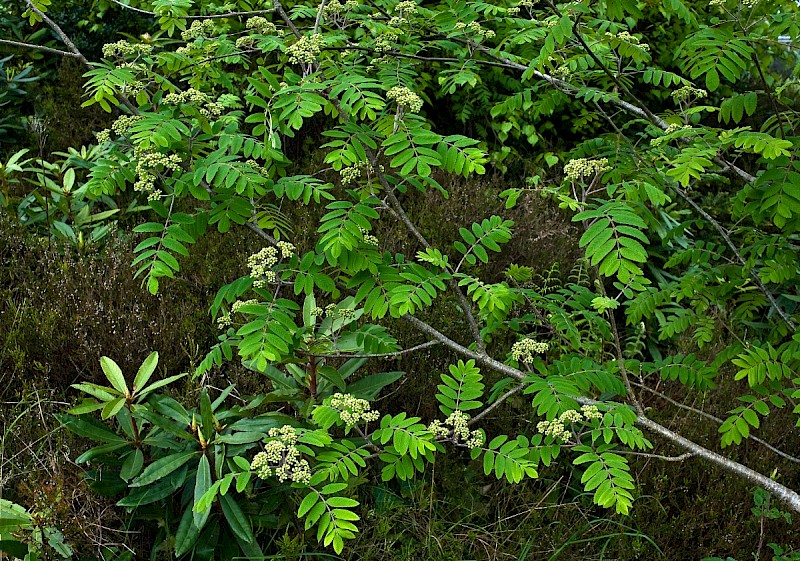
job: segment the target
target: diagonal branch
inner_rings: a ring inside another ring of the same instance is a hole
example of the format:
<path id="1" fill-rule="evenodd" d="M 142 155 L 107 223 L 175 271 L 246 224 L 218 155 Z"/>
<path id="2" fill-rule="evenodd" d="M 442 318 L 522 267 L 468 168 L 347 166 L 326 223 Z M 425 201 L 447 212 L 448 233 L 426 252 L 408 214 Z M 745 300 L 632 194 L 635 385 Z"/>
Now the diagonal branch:
<path id="1" fill-rule="evenodd" d="M 762 293 L 766 296 L 777 313 L 792 331 L 796 331 L 796 325 L 794 322 L 779 305 L 775 297 L 762 281 L 755 269 L 747 266 L 746 262 L 733 242 L 730 237 L 730 232 L 725 228 L 681 189 L 676 184 L 674 188 L 678 195 L 688 203 L 691 207 L 714 227 L 734 254 L 741 265 L 747 268 L 750 275 L 754 282 Z"/>
<path id="2" fill-rule="evenodd" d="M 480 413 L 468 421 L 467 425 L 470 426 L 486 416 L 506 400 L 526 387 L 526 384 L 520 384 L 505 392 L 490 405 Z"/>
<path id="3" fill-rule="evenodd" d="M 0 39 L 0 44 L 4 44 L 12 46 L 20 47 L 43 51 L 69 57 L 80 58 L 80 54 L 76 54 L 75 52 L 61 50 L 39 45 L 3 39 Z"/>
<path id="4" fill-rule="evenodd" d="M 90 65 L 89 61 L 85 57 L 61 28 L 58 24 L 57 24 L 43 12 L 30 0 L 25 0 L 26 3 L 31 11 L 37 14 L 56 34 L 62 42 L 75 57 L 79 59 L 88 66 Z"/>
<path id="5" fill-rule="evenodd" d="M 720 418 L 701 410 L 685 404 L 673 399 L 662 393 L 643 384 L 633 382 L 633 384 L 642 389 L 651 393 L 675 406 L 711 420 L 720 425 L 725 422 Z M 749 438 L 765 447 L 780 456 L 794 463 L 800 464 L 800 458 L 790 455 L 761 439 L 751 434 Z"/>
<path id="6" fill-rule="evenodd" d="M 688 439 L 672 431 L 642 414 L 638 414 L 636 424 L 641 426 L 661 436 L 689 452 L 715 464 L 727 471 L 735 474 L 748 481 L 765 489 L 780 499 L 795 511 L 800 513 L 800 494 L 770 478 L 735 461 L 731 460 Z M 438 340 L 446 347 L 459 354 L 473 359 L 478 363 L 518 380 L 523 380 L 528 377 L 521 371 L 485 355 L 480 354 L 460 345 L 430 325 L 410 315 L 406 315 L 402 317 L 428 336 Z M 579 396 L 572 396 L 578 403 L 588 405 L 600 405 L 610 403 Z"/>
<path id="7" fill-rule="evenodd" d="M 474 341 L 478 350 L 485 355 L 486 353 L 479 327 L 473 313 L 470 305 L 462 291 L 454 279 L 451 278 L 448 283 L 457 298 L 466 318 Z M 379 172 L 382 184 L 386 190 L 388 199 L 395 214 L 407 228 L 420 242 L 426 248 L 432 248 L 430 244 L 420 231 L 413 224 L 406 214 L 401 204 L 394 194 L 384 176 Z"/>
<path id="8" fill-rule="evenodd" d="M 631 114 L 648 121 L 663 130 L 667 129 L 669 125 L 665 120 L 652 113 L 647 107 L 643 108 L 618 98 L 611 97 L 608 102 Z M 501 62 L 509 68 L 524 72 L 531 71 L 530 67 L 495 53 L 489 48 L 479 45 L 473 45 L 474 50 L 481 52 L 497 61 Z M 725 171 L 729 170 L 748 183 L 753 182 L 756 177 L 718 155 L 711 159 Z M 533 69 L 530 75 L 545 81 L 562 90 L 574 91 L 578 89 L 571 83 Z M 458 41 L 458 37 L 449 39 Z"/>

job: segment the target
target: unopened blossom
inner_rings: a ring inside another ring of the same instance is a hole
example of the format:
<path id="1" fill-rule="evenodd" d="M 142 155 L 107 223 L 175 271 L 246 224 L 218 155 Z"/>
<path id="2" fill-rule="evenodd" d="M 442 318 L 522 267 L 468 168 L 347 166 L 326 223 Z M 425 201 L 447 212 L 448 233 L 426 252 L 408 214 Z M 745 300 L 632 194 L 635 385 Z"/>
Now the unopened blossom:
<path id="1" fill-rule="evenodd" d="M 527 338 L 517 342 L 512 346 L 511 353 L 513 359 L 519 362 L 532 363 L 536 355 L 544 353 L 549 349 L 549 344 L 546 342 L 540 342 L 531 338 Z"/>
<path id="2" fill-rule="evenodd" d="M 390 89 L 387 93 L 387 98 L 394 101 L 408 111 L 412 113 L 417 113 L 423 107 L 423 101 L 419 96 L 408 88 L 403 86 L 397 86 Z"/>
<path id="3" fill-rule="evenodd" d="M 377 421 L 380 416 L 379 412 L 371 409 L 371 405 L 367 400 L 357 398 L 349 394 L 343 394 L 337 392 L 330 397 L 328 401 L 328 405 L 339 413 L 340 418 L 349 426 L 355 425 L 364 422 Z"/>
<path id="4" fill-rule="evenodd" d="M 564 167 L 564 172 L 568 179 L 574 180 L 602 173 L 611 169 L 607 158 L 591 159 L 580 158 L 569 161 Z"/>

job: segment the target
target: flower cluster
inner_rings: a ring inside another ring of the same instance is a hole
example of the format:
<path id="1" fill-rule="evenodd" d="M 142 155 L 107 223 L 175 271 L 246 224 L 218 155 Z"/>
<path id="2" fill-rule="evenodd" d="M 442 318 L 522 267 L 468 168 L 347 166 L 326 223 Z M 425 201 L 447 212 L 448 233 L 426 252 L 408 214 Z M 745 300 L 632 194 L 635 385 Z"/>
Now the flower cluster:
<path id="1" fill-rule="evenodd" d="M 273 283 L 277 280 L 277 276 L 275 272 L 271 270 L 278 262 L 278 250 L 274 247 L 268 246 L 261 249 L 259 252 L 252 255 L 248 258 L 248 267 L 250 270 L 250 276 L 256 279 L 253 285 L 257 288 L 266 288 L 269 284 Z"/>
<path id="2" fill-rule="evenodd" d="M 454 26 L 456 30 L 464 31 L 468 31 L 474 35 L 481 38 L 490 39 L 496 36 L 494 30 L 488 30 L 482 27 L 477 21 L 473 21 L 468 24 L 461 22 L 457 22 Z"/>
<path id="3" fill-rule="evenodd" d="M 250 159 L 245 162 L 245 164 L 253 169 L 257 172 L 264 177 L 269 178 L 270 174 L 269 170 L 263 166 L 255 160 Z"/>
<path id="4" fill-rule="evenodd" d="M 641 50 L 646 51 L 650 51 L 650 46 L 645 43 L 641 43 L 639 38 L 631 34 L 627 31 L 622 31 L 616 34 L 608 32 L 605 33 L 605 36 L 613 40 L 618 40 L 629 44 L 638 46 Z"/>
<path id="5" fill-rule="evenodd" d="M 484 442 L 484 436 L 482 432 L 478 430 L 470 431 L 468 425 L 468 416 L 461 411 L 455 409 L 443 423 L 439 420 L 435 420 L 429 424 L 428 429 L 436 438 L 446 438 L 451 437 L 454 442 L 461 442 L 469 448 L 474 448 L 482 446 Z"/>
<path id="6" fill-rule="evenodd" d="M 220 116 L 225 107 L 220 103 L 214 102 L 210 96 L 193 88 L 190 88 L 185 91 L 169 93 L 164 98 L 165 103 L 176 105 L 185 104 L 190 104 L 197 105 L 201 114 L 210 119 L 215 118 Z"/>
<path id="7" fill-rule="evenodd" d="M 707 91 L 687 85 L 680 88 L 672 92 L 671 96 L 675 102 L 682 102 L 693 98 L 700 99 L 707 97 Z"/>
<path id="8" fill-rule="evenodd" d="M 324 45 L 324 39 L 322 35 L 318 34 L 305 35 L 293 44 L 287 47 L 286 51 L 289 56 L 289 62 L 297 64 L 310 64 L 316 61 Z"/>
<path id="9" fill-rule="evenodd" d="M 355 425 L 364 422 L 377 421 L 380 416 L 379 412 L 370 408 L 370 403 L 364 399 L 359 399 L 349 394 L 335 393 L 328 399 L 328 405 L 339 413 L 341 419 L 349 426 Z"/>
<path id="10" fill-rule="evenodd" d="M 676 123 L 672 123 L 663 131 L 665 135 L 655 138 L 651 139 L 650 144 L 651 146 L 658 147 L 668 141 L 667 136 L 676 132 L 680 130 L 688 130 L 692 129 L 692 125 L 683 125 Z"/>
<path id="11" fill-rule="evenodd" d="M 270 284 L 276 282 L 277 278 L 276 274 L 272 269 L 278 262 L 280 258 L 286 259 L 292 257 L 295 252 L 295 246 L 289 242 L 283 241 L 277 241 L 276 247 L 268 246 L 261 249 L 258 253 L 251 255 L 248 259 L 248 266 L 250 270 L 250 276 L 255 279 L 254 286 L 257 288 L 265 288 Z"/>
<path id="12" fill-rule="evenodd" d="M 189 28 L 182 32 L 181 35 L 184 40 L 191 40 L 200 37 L 206 37 L 214 34 L 215 22 L 209 18 L 204 20 L 194 20 Z"/>
<path id="13" fill-rule="evenodd" d="M 243 36 L 236 39 L 235 46 L 240 49 L 248 49 L 253 47 L 257 40 L 255 36 Z"/>
<path id="14" fill-rule="evenodd" d="M 216 323 L 218 329 L 223 329 L 232 325 L 232 320 L 230 314 L 224 313 L 217 318 Z"/>
<path id="15" fill-rule="evenodd" d="M 133 44 L 123 40 L 112 43 L 106 44 L 102 47 L 102 51 L 105 58 L 110 58 L 114 56 L 124 57 L 130 55 L 137 55 L 148 54 L 152 52 L 154 46 L 147 44 Z"/>
<path id="16" fill-rule="evenodd" d="M 409 88 L 401 86 L 397 86 L 390 89 L 387 93 L 387 98 L 395 101 L 400 106 L 413 113 L 417 113 L 423 107 L 423 101 L 416 93 L 412 92 Z"/>
<path id="17" fill-rule="evenodd" d="M 342 318 L 347 319 L 351 319 L 355 316 L 355 311 L 351 308 L 341 308 L 337 307 L 337 304 L 329 304 L 325 309 L 325 313 L 326 317 L 334 319 Z"/>
<path id="18" fill-rule="evenodd" d="M 298 435 L 293 427 L 286 425 L 279 429 L 273 428 L 269 430 L 268 436 L 273 439 L 266 443 L 263 451 L 256 454 L 251 463 L 251 468 L 259 478 L 264 479 L 274 476 L 281 482 L 289 481 L 307 484 L 311 477 L 310 466 L 296 446 Z"/>
<path id="19" fill-rule="evenodd" d="M 593 405 L 584 405 L 580 408 L 585 418 L 588 420 L 602 418 L 603 414 L 599 412 L 597 406 Z"/>
<path id="20" fill-rule="evenodd" d="M 238 313 L 242 307 L 249 305 L 258 303 L 258 299 L 252 299 L 244 301 L 240 300 L 235 301 L 232 306 L 232 313 Z"/>
<path id="21" fill-rule="evenodd" d="M 393 11 L 396 13 L 399 13 L 403 15 L 408 15 L 417 13 L 418 6 L 415 1 L 411 0 L 401 0 L 395 7 Z"/>
<path id="22" fill-rule="evenodd" d="M 334 18 L 344 12 L 348 12 L 358 8 L 359 4 L 357 0 L 348 0 L 343 4 L 338 0 L 332 0 L 326 4 L 323 9 L 323 15 L 327 17 Z"/>
<path id="23" fill-rule="evenodd" d="M 360 178 L 362 174 L 360 167 L 353 165 L 355 166 L 345 167 L 340 170 L 340 177 L 343 185 L 347 185 Z"/>
<path id="24" fill-rule="evenodd" d="M 594 419 L 598 419 L 603 416 L 595 405 L 583 405 L 580 411 L 576 410 L 568 410 L 563 412 L 558 418 L 551 421 L 542 421 L 537 424 L 537 431 L 542 434 L 566 441 L 573 435 L 567 428 L 567 425 L 573 423 L 587 421 Z"/>
<path id="25" fill-rule="evenodd" d="M 551 73 L 551 75 L 561 78 L 565 78 L 572 74 L 572 70 L 568 66 L 562 65 L 555 68 Z"/>
<path id="26" fill-rule="evenodd" d="M 96 137 L 98 144 L 103 144 L 110 141 L 110 132 L 111 132 L 108 128 L 103 130 L 96 133 Z"/>
<path id="27" fill-rule="evenodd" d="M 275 246 L 281 251 L 281 257 L 285 259 L 293 256 L 296 250 L 295 246 L 292 243 L 284 241 L 278 241 Z"/>
<path id="28" fill-rule="evenodd" d="M 276 34 L 276 26 L 265 18 L 260 16 L 256 16 L 248 19 L 246 23 L 246 28 L 251 29 L 260 34 L 265 35 Z"/>
<path id="29" fill-rule="evenodd" d="M 116 119 L 111 128 L 116 135 L 123 136 L 138 122 L 144 119 L 144 116 L 132 115 L 122 115 Z"/>
<path id="30" fill-rule="evenodd" d="M 556 419 L 552 421 L 542 421 L 537 424 L 537 431 L 542 434 L 565 441 L 569 440 L 571 433 L 566 428 L 563 421 Z"/>
<path id="31" fill-rule="evenodd" d="M 347 185 L 357 180 L 362 177 L 364 171 L 371 173 L 375 170 L 370 163 L 366 161 L 359 161 L 351 166 L 342 168 L 339 173 L 343 184 Z"/>
<path id="32" fill-rule="evenodd" d="M 527 338 L 517 342 L 512 346 L 511 353 L 513 359 L 519 362 L 531 363 L 534 359 L 535 355 L 545 353 L 549 348 L 549 344 L 545 342 L 539 342 L 531 338 Z"/>
<path id="33" fill-rule="evenodd" d="M 376 247 L 379 245 L 379 241 L 377 237 L 368 233 L 368 231 L 363 228 L 359 227 L 359 229 L 361 232 L 363 241 L 367 244 Z"/>
<path id="34" fill-rule="evenodd" d="M 146 86 L 144 82 L 140 80 L 135 80 L 126 84 L 123 88 L 122 93 L 127 96 L 132 97 L 136 97 L 140 92 L 144 90 Z"/>
<path id="35" fill-rule="evenodd" d="M 137 180 L 134 184 L 134 190 L 148 195 L 148 200 L 157 200 L 161 195 L 161 191 L 155 188 L 156 173 L 158 169 L 176 171 L 180 169 L 182 161 L 179 155 L 175 154 L 164 154 L 160 152 L 145 150 L 137 147 L 134 151 L 134 156 L 137 161 L 136 172 L 137 176 Z"/>
<path id="36" fill-rule="evenodd" d="M 567 177 L 572 180 L 576 180 L 582 177 L 589 176 L 602 173 L 611 169 L 607 158 L 591 159 L 580 158 L 569 161 L 564 167 L 564 172 Z"/>
<path id="37" fill-rule="evenodd" d="M 160 152 L 146 151 L 136 151 L 137 165 L 137 173 L 142 173 L 148 170 L 157 168 L 161 166 L 165 169 L 175 171 L 179 170 L 182 160 L 178 154 L 164 154 Z"/>
<path id="38" fill-rule="evenodd" d="M 398 28 L 402 27 L 408 23 L 408 19 L 404 17 L 400 16 L 392 16 L 387 23 L 388 26 L 394 28 Z"/>

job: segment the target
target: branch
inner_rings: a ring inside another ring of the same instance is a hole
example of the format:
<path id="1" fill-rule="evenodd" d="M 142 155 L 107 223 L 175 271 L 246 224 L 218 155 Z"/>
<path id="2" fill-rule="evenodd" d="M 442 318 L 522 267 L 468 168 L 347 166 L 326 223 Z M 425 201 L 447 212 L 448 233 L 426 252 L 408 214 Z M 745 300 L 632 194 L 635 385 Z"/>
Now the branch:
<path id="1" fill-rule="evenodd" d="M 91 67 L 91 64 L 60 27 L 60 26 L 51 19 L 43 12 L 34 5 L 31 0 L 25 0 L 30 10 L 39 15 L 42 19 L 56 34 L 72 54 L 73 57 L 77 58 L 87 66 Z M 139 115 L 140 113 L 137 107 L 125 96 L 121 94 L 116 94 L 117 99 L 123 104 L 135 115 Z"/>
<path id="2" fill-rule="evenodd" d="M 448 283 L 458 299 L 469 326 L 474 341 L 478 350 L 485 356 L 486 352 L 477 322 L 472 312 L 471 307 L 458 284 L 451 278 Z M 409 219 L 404 210 L 401 204 L 392 191 L 383 174 L 378 172 L 381 182 L 386 190 L 387 194 L 387 198 L 391 204 L 394 212 L 407 228 L 420 242 L 426 248 L 431 248 L 430 244 Z"/>
<path id="3" fill-rule="evenodd" d="M 385 353 L 359 354 L 344 353 L 328 354 L 315 354 L 314 356 L 321 358 L 388 358 L 397 357 L 440 344 L 440 341 L 432 340 L 406 349 Z"/>
<path id="4" fill-rule="evenodd" d="M 469 426 L 473 424 L 490 413 L 490 412 L 496 408 L 507 399 L 526 387 L 526 384 L 521 384 L 506 392 L 496 400 L 488 407 L 479 414 L 468 421 L 467 425 Z"/>
<path id="5" fill-rule="evenodd" d="M 608 101 L 627 112 L 650 122 L 663 130 L 668 129 L 668 123 L 653 113 L 648 108 L 643 109 L 623 100 L 611 97 Z M 525 73 L 530 67 L 507 58 L 493 53 L 489 48 L 478 45 L 473 45 L 474 49 L 483 53 L 506 65 L 505 66 Z M 724 170 L 730 170 L 748 183 L 753 182 L 756 178 L 751 174 L 718 156 L 711 159 Z M 566 81 L 535 70 L 531 74 L 537 78 L 541 79 L 562 90 L 573 91 L 578 90 L 574 85 Z M 458 37 L 449 39 L 459 41 Z"/>
<path id="6" fill-rule="evenodd" d="M 10 40 L 0 39 L 0 44 L 5 44 L 13 46 L 26 48 L 43 51 L 70 57 L 80 58 L 80 55 L 73 52 L 60 50 L 44 46 L 14 41 Z"/>
<path id="7" fill-rule="evenodd" d="M 299 30 L 294 23 L 288 16 L 279 0 L 273 0 L 274 10 L 279 14 L 281 18 L 286 24 L 295 36 L 299 39 L 303 36 L 302 35 Z"/>
<path id="8" fill-rule="evenodd" d="M 89 67 L 89 62 L 61 28 L 43 12 L 34 5 L 31 0 L 25 0 L 30 10 L 40 16 L 45 23 L 51 28 L 74 56 L 80 60 Z"/>
<path id="9" fill-rule="evenodd" d="M 794 511 L 800 512 L 800 495 L 791 489 L 739 463 L 726 458 L 687 439 L 659 424 L 645 417 L 639 416 L 637 423 L 653 432 L 657 433 L 685 449 L 703 458 L 712 462 L 752 483 L 761 487 L 770 492 L 784 502 Z"/>
<path id="10" fill-rule="evenodd" d="M 617 450 L 616 453 L 627 455 L 639 456 L 654 459 L 671 462 L 677 462 L 682 461 L 695 456 L 696 454 L 691 452 L 687 452 L 683 454 L 676 456 L 667 456 L 655 454 L 646 453 L 631 451 L 627 451 Z"/>
<path id="11" fill-rule="evenodd" d="M 322 0 L 319 5 L 312 34 L 317 34 L 320 26 L 322 22 L 323 13 L 327 2 L 327 0 Z"/>
<path id="12" fill-rule="evenodd" d="M 697 211 L 703 218 L 711 223 L 732 251 L 742 266 L 747 267 L 746 261 L 744 260 L 736 246 L 730 238 L 730 232 L 726 229 L 700 206 L 694 201 L 679 187 L 675 184 L 674 188 L 678 195 Z M 762 281 L 755 269 L 750 267 L 748 271 L 751 277 L 759 289 L 767 298 L 770 302 L 772 306 L 784 322 L 795 332 L 797 327 L 793 321 L 779 305 L 771 292 Z"/>
<path id="13" fill-rule="evenodd" d="M 652 432 L 656 433 L 691 453 L 718 465 L 727 471 L 735 474 L 748 481 L 765 489 L 773 494 L 795 511 L 800 513 L 800 494 L 768 477 L 685 438 L 639 413 L 636 423 Z M 459 354 L 473 359 L 479 363 L 518 380 L 523 380 L 527 378 L 525 374 L 517 369 L 496 360 L 486 355 L 479 354 L 456 343 L 430 325 L 410 315 L 402 316 L 421 331 L 438 340 L 445 346 Z M 579 396 L 572 396 L 581 405 L 601 405 L 610 403 Z"/>
<path id="14" fill-rule="evenodd" d="M 653 394 L 675 406 L 711 420 L 721 425 L 725 421 L 720 418 L 701 410 L 677 401 L 660 392 L 645 385 L 633 382 L 633 384 Z M 751 434 L 748 438 L 760 444 L 778 455 L 792 462 L 800 464 L 800 459 L 781 450 L 761 439 Z"/>
<path id="15" fill-rule="evenodd" d="M 223 14 L 201 15 L 190 15 L 184 16 L 184 19 L 212 19 L 255 15 L 266 14 L 275 12 L 275 8 L 269 9 L 249 11 L 229 12 Z M 160 14 L 138 8 L 125 4 L 119 0 L 109 0 L 113 3 L 121 7 L 146 15 L 154 17 L 158 17 Z"/>

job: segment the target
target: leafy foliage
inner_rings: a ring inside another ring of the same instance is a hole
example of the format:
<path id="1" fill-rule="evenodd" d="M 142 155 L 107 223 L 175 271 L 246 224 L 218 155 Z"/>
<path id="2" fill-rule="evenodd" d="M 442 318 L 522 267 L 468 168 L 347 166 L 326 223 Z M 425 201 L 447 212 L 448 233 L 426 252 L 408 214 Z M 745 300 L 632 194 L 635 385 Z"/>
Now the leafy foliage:
<path id="1" fill-rule="evenodd" d="M 212 402 L 208 387 L 197 388 L 198 402 L 187 406 L 155 390 L 177 378 L 146 385 L 156 359 L 148 359 L 131 387 L 110 359 L 101 363 L 111 386 L 77 385 L 92 397 L 61 419 L 73 431 L 102 443 L 78 458 L 82 461 L 117 458 L 112 477 L 94 482 L 127 508 L 179 505 L 167 523 L 177 556 L 208 557 L 206 544 L 219 539 L 231 556 L 262 557 L 255 535 L 276 525 L 274 496 L 296 500 L 303 528 L 339 554 L 358 531 L 360 501 L 352 497 L 374 460 L 383 481 L 410 481 L 449 446 L 467 448 L 487 475 L 516 484 L 563 454 L 582 471 L 581 482 L 597 504 L 627 514 L 635 501 L 634 477 L 623 451 L 652 448 L 637 424 L 729 469 L 730 465 L 651 420 L 634 383 L 646 387 L 654 377 L 706 392 L 724 381 L 717 373 L 729 362 L 748 387 L 719 429 L 723 446 L 743 441 L 771 412 L 798 396 L 798 294 L 797 101 L 792 92 L 797 63 L 779 41 L 796 42 L 800 29 L 782 19 L 799 8 L 766 2 L 705 6 L 682 3 L 587 2 L 507 5 L 465 2 L 292 5 L 289 15 L 278 1 L 269 16 L 223 12 L 201 21 L 189 12 L 211 10 L 184 0 L 155 0 L 152 10 L 166 39 L 112 44 L 87 74 L 87 104 L 125 112 L 104 132 L 85 185 L 89 201 L 128 189 L 147 201 L 148 221 L 137 226 L 136 274 L 154 295 L 182 273 L 179 260 L 213 226 L 222 234 L 244 225 L 266 244 L 246 262 L 250 272 L 222 287 L 211 307 L 220 338 L 193 374 L 202 380 L 233 357 L 268 381 L 273 390 L 228 408 L 229 387 Z M 534 193 L 550 197 L 572 218 L 584 257 L 566 281 L 525 254 L 508 257 L 514 222 L 501 216 L 446 216 L 459 238 L 432 242 L 403 204 L 411 197 L 449 197 L 443 177 L 483 174 L 491 164 L 502 170 L 522 155 L 533 177 L 501 191 L 510 210 Z M 403 375 L 385 371 L 352 378 L 367 360 L 397 356 L 439 343 L 460 359 L 443 374 L 435 397 L 446 420 L 427 420 L 405 411 L 382 415 L 371 408 L 380 391 Z M 488 437 L 475 423 L 519 390 L 539 420 L 536 433 Z M 301 175 L 291 157 L 301 139 L 319 150 L 320 169 Z M 665 24 L 680 21 L 681 40 L 660 41 Z M 399 318 L 431 342 L 407 342 Z M 491 370 L 503 375 L 484 400 L 484 376 Z M 737 342 L 711 359 L 702 358 L 725 337 Z M 11 176 L 30 164 L 22 154 L 7 167 Z M 116 429 L 76 416 L 96 411 Z M 794 497 L 789 489 L 756 473 L 755 478 Z M 757 88 L 742 84 L 745 75 L 761 80 Z"/>

